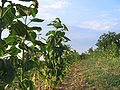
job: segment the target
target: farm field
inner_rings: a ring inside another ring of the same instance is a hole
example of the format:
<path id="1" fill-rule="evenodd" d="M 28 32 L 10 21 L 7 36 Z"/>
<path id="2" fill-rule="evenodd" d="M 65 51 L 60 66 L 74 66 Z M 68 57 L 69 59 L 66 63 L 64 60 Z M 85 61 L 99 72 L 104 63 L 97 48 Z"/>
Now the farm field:
<path id="1" fill-rule="evenodd" d="M 71 67 L 70 71 L 68 72 L 68 76 L 66 78 L 65 82 L 57 87 L 56 90 L 120 90 L 120 60 L 112 61 L 114 60 L 98 60 L 88 59 L 86 60 L 81 60 Z"/>
<path id="2" fill-rule="evenodd" d="M 68 3 L 57 0 L 53 1 L 47 0 L 52 5 L 42 6 L 38 4 L 43 4 L 38 0 L 1 0 L 0 11 L 0 90 L 120 90 L 120 33 L 116 32 L 118 27 L 115 25 L 120 25 L 115 18 L 115 22 L 103 20 L 103 22 L 100 17 L 100 22 L 96 21 L 90 21 L 83 15 L 86 20 L 81 23 L 77 22 L 67 23 L 66 22 L 70 22 L 74 20 L 68 16 L 63 18 L 68 18 L 68 20 L 66 19 L 64 23 L 60 15 L 56 15 L 52 19 L 53 12 L 49 17 L 49 14 L 46 14 L 39 9 L 39 6 L 45 9 L 52 8 L 51 10 L 59 11 L 58 8 L 62 10 L 62 6 L 67 6 Z M 95 33 L 87 33 L 93 31 L 88 29 L 90 24 L 92 30 L 96 29 Z M 112 32 L 108 30 L 115 26 L 117 27 Z M 42 15 L 43 12 L 43 16 L 47 15 L 46 19 L 38 15 Z M 97 29 L 103 30 L 104 32 L 98 32 Z M 103 17 L 107 15 L 98 15 Z M 65 13 L 64 10 L 60 13 Z M 102 24 L 105 27 L 101 27 Z M 65 9 L 69 12 L 70 10 Z M 71 13 L 66 13 L 68 15 Z M 108 33 L 105 31 L 104 30 L 108 31 Z M 41 2 L 45 2 L 44 0 Z M 84 9 L 88 11 L 90 10 Z M 51 18 L 50 20 L 47 18 Z M 43 30 L 43 32 L 40 31 Z M 99 40 L 93 40 L 97 39 Z"/>

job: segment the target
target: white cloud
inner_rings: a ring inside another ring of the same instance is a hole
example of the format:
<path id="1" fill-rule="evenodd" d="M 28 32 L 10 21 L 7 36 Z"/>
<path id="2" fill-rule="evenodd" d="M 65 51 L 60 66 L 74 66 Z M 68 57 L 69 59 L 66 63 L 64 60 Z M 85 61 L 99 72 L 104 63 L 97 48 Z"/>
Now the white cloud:
<path id="1" fill-rule="evenodd" d="M 118 21 L 117 23 L 116 19 L 112 19 L 110 20 L 103 20 L 99 21 L 95 20 L 91 21 L 86 21 L 81 24 L 80 27 L 85 28 L 97 30 L 110 30 L 116 26 L 117 24 L 118 26 Z"/>
<path id="2" fill-rule="evenodd" d="M 104 17 L 108 16 L 108 14 L 102 14 L 99 16 Z"/>
<path id="3" fill-rule="evenodd" d="M 54 20 L 57 16 L 53 14 L 47 12 L 47 10 L 43 10 L 41 9 L 43 8 L 39 9 L 39 14 L 38 12 L 37 17 L 45 19 L 49 21 Z"/>
<path id="4" fill-rule="evenodd" d="M 44 6 L 46 8 L 51 8 L 60 9 L 68 6 L 70 4 L 68 2 L 64 1 L 54 1 L 53 3 L 51 0 L 49 4 Z M 52 2 L 52 3 L 51 4 L 51 2 Z"/>
<path id="5" fill-rule="evenodd" d="M 44 18 L 50 21 L 56 18 L 58 16 L 56 15 L 57 13 L 55 11 L 57 10 L 58 11 L 62 13 L 65 13 L 64 7 L 65 8 L 68 7 L 69 3 L 68 0 L 40 0 L 39 5 L 39 11 L 38 9 L 39 12 L 37 16 L 41 17 L 39 18 Z M 53 11 L 56 13 L 53 13 L 49 11 Z M 56 10 L 54 10 L 54 9 L 55 9 Z M 60 10 L 58 10 L 58 9 L 59 9 Z M 63 12 L 63 11 L 64 11 L 64 12 Z"/>

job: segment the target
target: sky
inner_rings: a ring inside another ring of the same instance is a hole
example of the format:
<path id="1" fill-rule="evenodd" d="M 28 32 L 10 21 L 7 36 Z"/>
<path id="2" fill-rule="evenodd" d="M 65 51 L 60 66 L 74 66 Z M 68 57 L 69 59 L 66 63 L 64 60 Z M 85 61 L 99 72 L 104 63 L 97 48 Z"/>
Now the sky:
<path id="1" fill-rule="evenodd" d="M 80 53 L 87 51 L 90 47 L 96 48 L 95 44 L 96 44 L 99 37 L 104 33 L 108 33 L 109 31 L 119 33 L 120 29 L 120 0 L 38 0 L 39 2 L 39 6 L 38 11 L 39 11 L 36 17 L 38 17 L 45 20 L 41 26 L 44 29 L 40 32 L 43 34 L 43 37 L 45 33 L 49 31 L 46 25 L 47 24 L 51 21 L 58 17 L 61 19 L 62 23 L 63 23 L 68 27 L 69 31 L 70 32 L 66 32 L 67 36 L 72 40 L 69 43 L 73 49 L 77 50 Z M 11 0 L 18 3 L 19 3 L 18 0 Z M 24 3 L 21 4 L 27 5 L 29 4 L 24 2 Z"/>

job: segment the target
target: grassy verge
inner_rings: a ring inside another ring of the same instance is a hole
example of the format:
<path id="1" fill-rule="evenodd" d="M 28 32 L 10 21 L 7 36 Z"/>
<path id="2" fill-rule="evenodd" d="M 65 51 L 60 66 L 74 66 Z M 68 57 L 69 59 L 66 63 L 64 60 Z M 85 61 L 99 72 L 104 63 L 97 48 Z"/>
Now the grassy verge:
<path id="1" fill-rule="evenodd" d="M 114 60 L 96 60 L 90 59 L 88 60 L 83 60 L 74 65 L 70 70 L 67 77 L 66 76 L 66 80 L 63 84 L 59 85 L 59 89 L 68 90 L 82 90 L 80 89 L 85 90 L 120 90 L 120 60 L 112 61 Z"/>

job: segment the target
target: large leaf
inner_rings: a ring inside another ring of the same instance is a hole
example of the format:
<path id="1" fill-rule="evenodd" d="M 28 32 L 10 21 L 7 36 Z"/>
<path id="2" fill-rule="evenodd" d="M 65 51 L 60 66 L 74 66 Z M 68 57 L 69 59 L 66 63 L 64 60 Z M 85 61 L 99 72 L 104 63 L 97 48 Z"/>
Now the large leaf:
<path id="1" fill-rule="evenodd" d="M 24 6 L 20 4 L 16 4 L 16 8 L 18 13 L 20 14 L 18 15 L 26 16 L 31 14 L 32 10 L 28 7 Z"/>
<path id="2" fill-rule="evenodd" d="M 19 42 L 19 38 L 15 36 L 17 35 L 15 35 L 11 34 L 10 33 L 8 37 L 4 39 L 7 44 L 10 45 L 17 45 Z"/>
<path id="3" fill-rule="evenodd" d="M 10 83 L 14 80 L 16 72 L 15 71 L 14 67 L 6 60 L 4 60 L 4 66 L 2 72 L 0 74 L 0 80 L 4 82 L 5 83 L 9 84 Z"/>
<path id="4" fill-rule="evenodd" d="M 3 10 L 3 14 L 2 19 L 3 23 L 2 24 L 6 25 L 4 26 L 6 27 L 10 25 L 10 23 L 11 25 L 14 19 L 16 10 L 15 12 L 15 8 L 11 7 L 13 6 L 7 6 L 9 7 L 5 7 Z M 2 23 L 0 23 L 0 24 L 1 24 Z"/>
<path id="5" fill-rule="evenodd" d="M 16 23 L 15 21 L 14 25 L 13 23 L 10 28 L 9 27 L 10 32 L 16 35 L 18 35 L 24 37 L 27 33 L 27 27 L 28 29 L 27 25 L 24 24 L 20 21 L 18 19 Z"/>
<path id="6" fill-rule="evenodd" d="M 29 27 L 28 31 L 29 30 L 37 30 L 39 32 L 43 29 L 40 27 Z"/>
<path id="7" fill-rule="evenodd" d="M 30 22 L 43 22 L 44 20 L 43 19 L 35 18 L 30 20 L 32 21 Z"/>
<path id="8" fill-rule="evenodd" d="M 28 33 L 26 37 L 26 40 L 34 42 L 37 36 L 35 32 L 33 31 L 32 31 Z"/>

